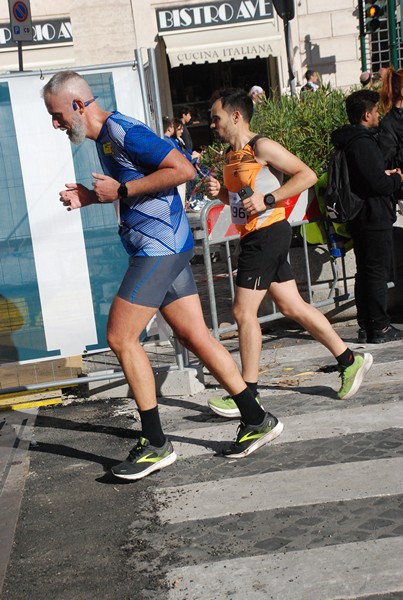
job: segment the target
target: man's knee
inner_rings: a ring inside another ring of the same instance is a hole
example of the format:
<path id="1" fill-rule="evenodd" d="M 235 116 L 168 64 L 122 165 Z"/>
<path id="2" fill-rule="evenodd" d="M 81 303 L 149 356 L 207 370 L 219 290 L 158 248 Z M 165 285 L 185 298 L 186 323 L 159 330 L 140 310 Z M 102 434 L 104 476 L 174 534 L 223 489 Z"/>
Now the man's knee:
<path id="1" fill-rule="evenodd" d="M 133 346 L 140 344 L 139 338 L 134 335 L 125 335 L 125 332 L 122 332 L 122 330 L 117 330 L 112 327 L 108 327 L 107 334 L 107 342 L 112 351 L 118 354 L 122 351 L 129 346 L 135 347 Z"/>
<path id="2" fill-rule="evenodd" d="M 234 304 L 232 308 L 232 312 L 234 319 L 236 322 L 238 324 L 244 320 L 246 315 L 244 308 L 240 305 L 238 304 Z"/>
<path id="3" fill-rule="evenodd" d="M 296 311 L 294 306 L 293 306 L 289 304 L 284 304 L 278 307 L 279 310 L 283 315 L 285 317 L 292 320 L 296 320 L 297 316 L 301 315 L 301 311 Z"/>
<path id="4" fill-rule="evenodd" d="M 243 304 L 234 304 L 232 310 L 233 317 L 238 326 L 242 326 L 244 324 L 253 322 L 257 320 L 257 314 L 255 310 Z"/>
<path id="5" fill-rule="evenodd" d="M 309 310 L 310 305 L 303 300 L 302 297 L 299 297 L 297 302 L 291 302 L 285 301 L 276 303 L 277 308 L 283 315 L 285 317 L 289 319 L 298 321 L 302 317 L 303 317 L 307 310 Z"/>
<path id="6" fill-rule="evenodd" d="M 112 351 L 116 352 L 120 349 L 122 341 L 121 337 L 117 335 L 115 331 L 112 329 L 108 328 L 107 333 L 107 342 Z"/>

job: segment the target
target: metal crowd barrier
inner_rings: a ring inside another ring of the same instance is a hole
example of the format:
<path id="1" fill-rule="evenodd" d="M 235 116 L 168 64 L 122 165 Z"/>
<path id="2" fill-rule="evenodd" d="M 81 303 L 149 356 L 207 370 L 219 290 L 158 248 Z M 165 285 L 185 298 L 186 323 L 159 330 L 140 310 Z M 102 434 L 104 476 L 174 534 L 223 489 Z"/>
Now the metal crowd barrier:
<path id="1" fill-rule="evenodd" d="M 225 257 L 231 297 L 233 303 L 235 294 L 234 275 L 231 257 L 230 242 L 239 239 L 239 235 L 231 220 L 230 208 L 217 200 L 211 200 L 203 207 L 200 214 L 200 223 L 201 229 L 194 232 L 194 239 L 202 241 L 204 261 L 206 272 L 213 335 L 218 339 L 222 333 L 237 330 L 237 324 L 220 327 L 217 311 L 217 306 L 211 255 L 213 246 L 220 245 L 225 247 Z M 353 294 L 348 291 L 346 267 L 344 257 L 335 258 L 329 253 L 329 262 L 333 277 L 327 299 L 314 302 L 313 297 L 310 265 L 308 249 L 305 232 L 305 228 L 308 223 L 321 220 L 322 216 L 313 190 L 309 189 L 296 196 L 284 201 L 287 220 L 293 228 L 302 227 L 302 235 L 305 267 L 307 279 L 307 287 L 309 303 L 319 308 L 327 305 L 345 302 L 354 298 Z M 272 302 L 272 313 L 258 318 L 259 322 L 263 323 L 283 318 L 283 316 Z M 343 293 L 335 295 L 335 290 L 341 278 L 343 286 Z M 339 273 L 341 265 L 341 276 Z"/>
<path id="2" fill-rule="evenodd" d="M 218 340 L 222 333 L 237 330 L 236 323 L 220 328 L 218 318 L 212 262 L 212 247 L 217 245 L 224 246 L 228 280 L 232 303 L 235 295 L 234 272 L 232 263 L 230 243 L 235 240 L 239 240 L 239 234 L 231 222 L 230 209 L 219 201 L 211 200 L 201 209 L 199 225 L 201 229 L 193 231 L 195 240 L 201 240 L 203 247 L 203 254 L 213 334 Z M 335 258 L 329 253 L 329 263 L 333 278 L 329 285 L 329 293 L 326 299 L 317 302 L 313 302 L 313 289 L 308 248 L 305 232 L 306 225 L 322 219 L 313 190 L 308 190 L 299 195 L 284 201 L 287 219 L 293 228 L 301 227 L 308 298 L 309 303 L 319 308 L 325 306 L 333 304 L 341 304 L 354 299 L 354 294 L 348 291 L 347 272 L 344 257 Z M 105 380 L 124 379 L 123 373 L 120 369 L 112 373 L 98 375 L 94 374 L 82 377 L 24 385 L 0 390 L 0 395 L 28 391 L 34 391 L 46 388 L 63 387 L 72 385 Z M 170 340 L 174 350 L 176 367 L 181 372 L 190 364 L 188 351 L 183 348 L 167 326 L 162 327 L 158 313 L 155 321 L 154 328 L 166 340 Z M 272 313 L 259 317 L 259 322 L 263 323 L 284 318 L 272 302 Z M 394 283 L 389 283 L 387 287 L 393 287 Z M 340 293 L 340 281 L 342 285 L 342 293 Z M 172 368 L 173 364 L 167 367 Z"/>

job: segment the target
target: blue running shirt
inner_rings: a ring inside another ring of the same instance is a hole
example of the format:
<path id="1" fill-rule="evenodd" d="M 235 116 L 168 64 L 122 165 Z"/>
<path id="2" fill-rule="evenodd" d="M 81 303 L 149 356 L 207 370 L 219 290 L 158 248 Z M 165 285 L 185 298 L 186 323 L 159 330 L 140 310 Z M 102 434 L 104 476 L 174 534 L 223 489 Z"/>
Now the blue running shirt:
<path id="1" fill-rule="evenodd" d="M 162 256 L 181 253 L 193 248 L 193 236 L 179 195 L 176 188 L 169 188 L 152 195 L 135 196 L 129 199 L 131 206 L 121 203 L 119 235 L 126 250 L 130 256 Z M 169 143 L 161 139 L 145 124 L 133 118 L 114 112 L 106 120 L 96 141 L 97 151 L 104 173 L 122 183 L 141 178 L 154 172 L 172 149 Z"/>

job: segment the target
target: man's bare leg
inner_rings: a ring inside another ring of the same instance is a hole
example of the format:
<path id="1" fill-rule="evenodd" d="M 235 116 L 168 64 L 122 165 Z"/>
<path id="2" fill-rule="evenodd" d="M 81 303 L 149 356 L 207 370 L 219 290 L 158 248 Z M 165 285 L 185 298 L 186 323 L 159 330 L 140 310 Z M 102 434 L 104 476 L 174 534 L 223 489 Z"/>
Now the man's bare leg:
<path id="1" fill-rule="evenodd" d="M 292 280 L 280 283 L 272 283 L 269 289 L 269 292 L 281 313 L 285 316 L 298 322 L 313 337 L 327 348 L 335 358 L 339 356 L 347 349 L 347 346 L 333 328 L 327 318 L 315 307 L 304 301 L 299 292 L 295 280 Z"/>
<path id="2" fill-rule="evenodd" d="M 304 301 L 299 293 L 295 280 L 280 283 L 272 283 L 268 291 L 280 312 L 285 316 L 298 322 L 315 339 L 327 348 L 337 360 L 341 372 L 342 380 L 341 386 L 338 392 L 338 397 L 342 399 L 348 399 L 357 392 L 366 373 L 372 365 L 372 356 L 367 354 L 352 353 L 331 325 L 327 318 L 315 307 Z M 258 309 L 266 293 L 266 290 L 254 290 L 237 287 L 233 310 L 234 317 L 238 325 L 240 350 L 243 378 L 256 395 L 262 342 L 261 328 L 258 319 Z M 222 416 L 233 418 L 239 415 L 231 398 L 210 398 L 209 403 L 210 408 Z"/>
<path id="3" fill-rule="evenodd" d="M 262 345 L 262 337 L 260 324 L 257 316 L 259 307 L 266 294 L 266 290 L 258 290 L 242 288 L 237 286 L 233 308 L 233 314 L 238 326 L 239 338 L 239 346 L 241 359 L 243 379 L 248 382 L 258 382 L 259 365 Z"/>
<path id="4" fill-rule="evenodd" d="M 148 358 L 140 342 L 140 337 L 146 326 L 156 312 L 155 308 L 146 307 L 130 303 L 117 296 L 113 302 L 109 316 L 107 331 L 108 344 L 117 356 L 126 378 L 140 411 L 145 411 L 153 408 L 157 405 L 154 374 Z"/>
<path id="5" fill-rule="evenodd" d="M 247 456 L 259 448 L 276 438 L 283 430 L 283 424 L 269 412 L 265 412 L 256 401 L 252 393 L 245 383 L 233 359 L 227 350 L 216 340 L 212 337 L 205 324 L 198 295 L 182 298 L 168 305 L 161 311 L 164 317 L 170 325 L 183 345 L 199 357 L 213 375 L 231 395 L 241 416 L 241 422 L 237 435 L 236 441 L 221 451 L 226 458 L 241 458 Z"/>
<path id="6" fill-rule="evenodd" d="M 205 323 L 198 294 L 181 298 L 169 304 L 161 310 L 163 316 L 172 328 L 181 343 L 198 357 L 222 386 L 231 394 L 238 394 L 246 388 L 245 383 L 235 362 L 229 353 L 210 333 Z"/>
<path id="7" fill-rule="evenodd" d="M 140 336 L 149 321 L 156 312 L 155 308 L 146 307 L 130 303 L 116 296 L 111 308 L 108 323 L 108 342 L 111 348 L 115 353 L 121 365 L 138 407 L 141 421 L 142 434 L 130 452 L 126 460 L 112 467 L 112 471 L 117 477 L 131 481 L 140 479 L 175 462 L 177 456 L 170 441 L 164 435 L 160 421 L 156 397 L 155 380 L 150 362 L 140 342 Z"/>

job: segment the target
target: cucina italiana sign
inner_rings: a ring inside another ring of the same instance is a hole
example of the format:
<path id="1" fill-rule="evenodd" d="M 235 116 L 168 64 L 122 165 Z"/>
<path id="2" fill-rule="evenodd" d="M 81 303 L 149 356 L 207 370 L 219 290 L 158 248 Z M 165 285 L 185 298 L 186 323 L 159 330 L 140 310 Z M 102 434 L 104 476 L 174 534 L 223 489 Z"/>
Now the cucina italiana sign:
<path id="1" fill-rule="evenodd" d="M 220 26 L 230 24 L 237 24 L 273 18 L 273 7 L 272 0 L 232 0 L 230 1 L 225 1 L 205 3 L 193 5 L 180 6 L 173 8 L 157 9 L 157 13 L 158 29 L 159 33 L 165 33 L 171 31 L 205 27 Z"/>
<path id="2" fill-rule="evenodd" d="M 231 46 L 206 50 L 191 50 L 175 53 L 176 63 L 179 64 L 189 64 L 193 62 L 200 63 L 211 61 L 211 60 L 216 61 L 220 60 L 225 61 L 232 59 L 254 58 L 257 56 L 268 56 L 278 51 L 277 47 L 273 48 L 273 44 L 266 43 L 264 44 L 255 44 L 236 46 Z M 172 59 L 173 54 L 169 55 Z"/>
<path id="3" fill-rule="evenodd" d="M 71 22 L 68 20 L 51 20 L 44 22 L 39 22 L 32 24 L 33 34 L 33 40 L 26 43 L 29 45 L 60 44 L 70 43 L 73 41 L 72 28 Z M 15 48 L 17 44 L 13 41 L 10 26 L 0 27 L 0 50 L 9 47 Z"/>

